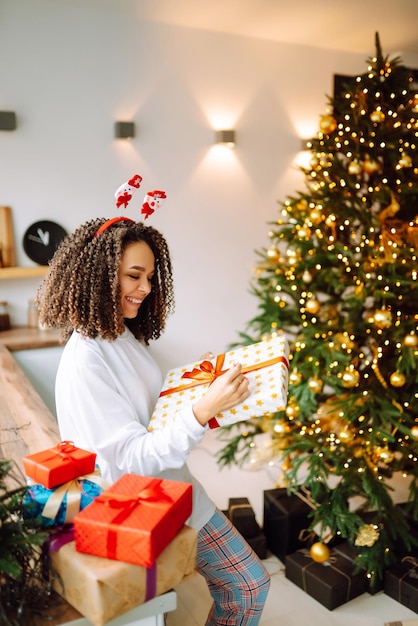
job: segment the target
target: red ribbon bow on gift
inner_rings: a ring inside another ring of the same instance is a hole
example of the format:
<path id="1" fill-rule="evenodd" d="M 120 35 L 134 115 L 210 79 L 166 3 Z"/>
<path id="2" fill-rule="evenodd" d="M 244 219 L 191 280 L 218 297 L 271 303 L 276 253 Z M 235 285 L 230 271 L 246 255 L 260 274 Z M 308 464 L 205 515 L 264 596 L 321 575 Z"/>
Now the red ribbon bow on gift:
<path id="1" fill-rule="evenodd" d="M 215 379 L 228 371 L 228 369 L 222 369 L 225 358 L 225 354 L 221 354 L 216 357 L 216 363 L 215 367 L 210 361 L 205 360 L 196 368 L 183 374 L 181 378 L 187 378 L 192 379 L 190 383 L 176 387 L 166 389 L 160 392 L 159 396 L 162 397 L 185 389 L 203 384 L 211 384 Z M 280 362 L 284 364 L 288 369 L 289 365 L 285 357 L 279 356 L 259 363 L 242 367 L 242 373 L 244 374 L 274 365 Z"/>
<path id="2" fill-rule="evenodd" d="M 76 448 L 76 447 L 72 441 L 64 440 L 63 439 L 56 447 L 57 451 L 61 454 L 67 454 L 73 452 Z"/>
<path id="3" fill-rule="evenodd" d="M 188 378 L 193 379 L 202 383 L 207 383 L 211 384 L 216 378 L 222 375 L 229 370 L 222 370 L 225 358 L 225 354 L 221 354 L 216 357 L 216 365 L 214 366 L 211 361 L 205 360 L 200 364 L 198 368 L 195 368 L 189 372 L 185 372 L 182 376 L 182 378 Z"/>
<path id="4" fill-rule="evenodd" d="M 45 451 L 45 456 L 42 456 L 42 462 L 46 462 L 52 460 L 58 456 L 65 460 L 69 460 L 76 465 L 77 461 L 70 455 L 77 449 L 73 442 L 69 441 L 62 441 L 54 448 Z"/>
<path id="5" fill-rule="evenodd" d="M 117 538 L 117 534 L 118 526 L 129 517 L 132 512 L 138 505 L 143 504 L 155 505 L 164 502 L 171 502 L 172 498 L 165 493 L 161 485 L 162 480 L 154 478 L 150 483 L 137 494 L 133 496 L 112 492 L 104 492 L 95 499 L 95 502 L 101 503 L 108 507 L 119 511 L 112 520 L 110 524 L 107 542 L 108 558 L 116 558 Z"/>

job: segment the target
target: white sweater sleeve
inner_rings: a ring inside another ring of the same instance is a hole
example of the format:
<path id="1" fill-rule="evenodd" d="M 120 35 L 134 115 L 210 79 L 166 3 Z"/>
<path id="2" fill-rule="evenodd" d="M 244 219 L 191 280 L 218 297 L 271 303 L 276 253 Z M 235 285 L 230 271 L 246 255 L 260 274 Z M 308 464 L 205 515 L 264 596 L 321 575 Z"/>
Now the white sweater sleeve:
<path id="1" fill-rule="evenodd" d="M 80 447 L 94 451 L 104 476 L 113 481 L 124 472 L 155 476 L 169 469 L 182 468 L 192 448 L 203 438 L 206 428 L 201 426 L 195 418 L 191 407 L 176 414 L 171 423 L 161 430 L 149 432 L 147 426 L 154 403 L 147 390 L 147 386 L 127 372 L 126 367 L 122 378 L 115 377 L 115 368 L 113 362 L 111 367 L 95 353 L 86 360 L 78 359 L 76 367 L 71 359 L 66 359 L 64 354 L 58 371 L 56 383 L 56 398 L 58 418 L 61 437 L 72 441 Z"/>

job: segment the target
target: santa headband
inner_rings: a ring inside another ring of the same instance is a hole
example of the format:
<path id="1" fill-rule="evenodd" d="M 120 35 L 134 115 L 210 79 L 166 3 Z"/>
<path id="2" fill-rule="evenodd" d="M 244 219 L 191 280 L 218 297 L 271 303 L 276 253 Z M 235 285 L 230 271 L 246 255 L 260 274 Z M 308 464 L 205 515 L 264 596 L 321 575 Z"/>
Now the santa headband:
<path id="1" fill-rule="evenodd" d="M 135 191 L 141 187 L 142 177 L 138 174 L 136 174 L 115 191 L 116 205 L 118 209 L 122 207 L 126 208 L 131 200 Z M 144 216 L 144 220 L 148 218 L 155 210 L 161 206 L 166 198 L 166 193 L 161 190 L 155 190 L 149 192 L 145 195 L 141 210 L 141 214 Z M 134 221 L 133 219 L 123 216 L 118 216 L 108 220 L 96 231 L 95 236 L 96 237 L 113 225 L 115 223 L 119 221 Z"/>

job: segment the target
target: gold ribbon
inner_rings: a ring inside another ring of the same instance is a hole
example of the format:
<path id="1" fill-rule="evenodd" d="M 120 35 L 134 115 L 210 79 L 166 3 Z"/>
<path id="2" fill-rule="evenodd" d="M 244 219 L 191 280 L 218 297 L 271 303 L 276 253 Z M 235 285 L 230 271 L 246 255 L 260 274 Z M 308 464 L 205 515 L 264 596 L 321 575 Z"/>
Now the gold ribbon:
<path id="1" fill-rule="evenodd" d="M 312 530 L 307 529 L 303 529 L 299 532 L 298 536 L 298 540 L 301 542 L 314 542 L 317 536 L 315 532 Z"/>
<path id="2" fill-rule="evenodd" d="M 46 502 L 42 511 L 41 515 L 49 519 L 56 519 L 59 509 L 66 497 L 66 509 L 64 523 L 66 524 L 72 522 L 76 514 L 80 511 L 81 495 L 83 493 L 89 497 L 83 490 L 81 481 L 88 480 L 94 483 L 104 489 L 108 487 L 108 482 L 101 478 L 99 470 L 95 470 L 93 473 L 81 476 L 76 479 L 66 482 L 55 489 Z M 33 481 L 30 481 L 29 484 L 37 484 Z"/>
<path id="3" fill-rule="evenodd" d="M 310 493 L 306 487 L 302 486 L 300 486 L 298 490 L 295 493 L 296 496 L 311 508 L 314 510 L 318 507 L 317 506 L 314 501 Z"/>
<path id="4" fill-rule="evenodd" d="M 401 559 L 402 564 L 404 562 L 412 565 L 399 579 L 398 588 L 398 601 L 401 602 L 402 582 L 407 576 L 416 577 L 418 578 L 418 573 L 414 570 L 418 569 L 418 561 L 415 557 L 411 556 L 406 556 Z"/>
<path id="5" fill-rule="evenodd" d="M 174 393 L 193 387 L 204 384 L 212 384 L 214 380 L 228 371 L 228 369 L 222 370 L 225 358 L 225 354 L 221 354 L 216 357 L 216 362 L 215 367 L 211 361 L 204 360 L 199 367 L 195 368 L 189 372 L 185 372 L 181 378 L 187 378 L 192 379 L 190 383 L 172 388 L 164 390 L 160 393 L 160 397 Z M 280 363 L 284 363 L 288 370 L 289 364 L 285 357 L 279 356 L 257 364 L 242 367 L 242 374 L 244 374 Z"/>

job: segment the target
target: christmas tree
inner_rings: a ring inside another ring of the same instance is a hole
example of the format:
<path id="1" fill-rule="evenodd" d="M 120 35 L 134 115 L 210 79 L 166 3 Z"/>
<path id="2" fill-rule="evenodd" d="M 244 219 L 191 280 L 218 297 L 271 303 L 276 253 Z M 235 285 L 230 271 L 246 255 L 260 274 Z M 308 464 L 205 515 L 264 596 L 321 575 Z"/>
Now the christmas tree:
<path id="1" fill-rule="evenodd" d="M 384 57 L 376 33 L 376 56 L 368 60 L 366 73 L 343 80 L 342 90 L 328 99 L 326 114 L 320 117 L 318 134 L 307 143 L 311 156 L 309 165 L 302 168 L 306 189 L 283 201 L 278 219 L 270 225 L 270 246 L 258 252 L 259 259 L 251 289 L 259 301 L 259 312 L 240 336 L 242 344 L 256 342 L 278 332 L 285 332 L 291 345 L 288 405 L 286 411 L 238 425 L 223 429 L 221 437 L 227 442 L 218 454 L 219 465 L 240 464 L 257 450 L 257 435 L 268 433 L 269 446 L 263 452 L 265 462 L 279 458 L 282 466 L 280 479 L 292 494 L 302 485 L 310 494 L 313 512 L 309 523 L 327 557 L 326 536 L 347 539 L 359 548 L 358 566 L 366 569 L 370 578 L 381 578 L 385 568 L 416 545 L 418 513 L 418 312 L 417 308 L 418 188 L 418 97 L 413 91 L 414 72 L 403 65 L 400 58 Z M 408 502 L 398 507 L 389 480 L 398 475 L 408 482 Z"/>

